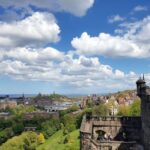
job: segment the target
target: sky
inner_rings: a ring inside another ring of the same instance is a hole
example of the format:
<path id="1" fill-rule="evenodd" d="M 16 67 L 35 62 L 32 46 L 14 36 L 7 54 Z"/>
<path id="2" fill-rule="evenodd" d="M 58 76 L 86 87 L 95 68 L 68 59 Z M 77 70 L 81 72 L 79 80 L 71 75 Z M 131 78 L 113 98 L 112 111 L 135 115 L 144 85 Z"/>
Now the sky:
<path id="1" fill-rule="evenodd" d="M 33 94 L 42 93 L 46 94 L 55 92 L 62 94 L 79 94 L 106 93 L 115 92 L 128 89 L 136 89 L 135 81 L 143 74 L 145 74 L 145 78 L 148 84 L 150 84 L 150 0 L 114 0 L 53 0 L 26 0 L 22 1 L 18 0 L 0 0 L 0 94 Z"/>

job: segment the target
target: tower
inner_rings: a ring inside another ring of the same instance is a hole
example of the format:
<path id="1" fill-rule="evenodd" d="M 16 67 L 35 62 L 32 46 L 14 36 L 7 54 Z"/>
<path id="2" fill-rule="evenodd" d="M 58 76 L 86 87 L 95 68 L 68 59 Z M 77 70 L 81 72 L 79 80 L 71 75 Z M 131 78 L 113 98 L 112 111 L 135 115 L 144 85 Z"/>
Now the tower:
<path id="1" fill-rule="evenodd" d="M 144 74 L 142 79 L 140 76 L 140 79 L 136 82 L 137 88 L 137 94 L 141 99 L 141 113 L 142 129 L 142 139 L 141 137 L 144 146 L 144 150 L 150 150 L 150 140 L 149 142 L 150 136 L 150 121 L 149 117 L 150 111 L 150 87 L 146 86 L 146 81 L 145 83 Z"/>
<path id="2" fill-rule="evenodd" d="M 137 95 L 141 98 L 145 93 L 146 81 L 145 83 L 144 74 L 143 76 L 143 80 L 140 76 L 139 81 L 138 79 L 136 83 L 137 87 Z"/>

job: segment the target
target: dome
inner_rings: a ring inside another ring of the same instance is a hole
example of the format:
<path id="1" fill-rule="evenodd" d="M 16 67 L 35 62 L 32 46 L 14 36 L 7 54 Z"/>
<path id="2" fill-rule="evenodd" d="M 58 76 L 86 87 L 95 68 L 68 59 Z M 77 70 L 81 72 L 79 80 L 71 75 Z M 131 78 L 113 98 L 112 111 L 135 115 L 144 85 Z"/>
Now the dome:
<path id="1" fill-rule="evenodd" d="M 145 80 L 144 80 L 140 78 L 141 79 L 137 80 L 137 82 L 136 83 L 142 84 L 140 83 L 145 83 Z"/>

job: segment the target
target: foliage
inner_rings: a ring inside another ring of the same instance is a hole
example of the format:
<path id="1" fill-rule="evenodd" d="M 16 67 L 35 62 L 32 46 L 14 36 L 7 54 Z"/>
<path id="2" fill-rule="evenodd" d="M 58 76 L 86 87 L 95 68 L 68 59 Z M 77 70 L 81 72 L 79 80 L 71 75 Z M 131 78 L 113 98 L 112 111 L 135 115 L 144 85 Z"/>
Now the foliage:
<path id="1" fill-rule="evenodd" d="M 20 105 L 17 106 L 17 107 L 9 109 L 9 112 L 14 115 L 17 116 L 21 116 L 23 113 L 28 112 L 32 112 L 36 111 L 36 108 L 33 106 L 29 106 L 20 104 Z"/>
<path id="2" fill-rule="evenodd" d="M 38 131 L 42 132 L 47 138 L 53 134 L 58 130 L 60 129 L 60 124 L 58 120 L 50 118 L 47 121 L 47 118 L 37 117 L 32 118 L 32 120 L 25 120 L 21 118 L 23 117 L 18 116 L 11 119 L 5 120 L 0 120 L 0 144 L 4 143 L 5 141 L 13 136 L 21 134 L 24 130 L 24 127 L 36 127 Z M 7 132 L 10 131 L 11 129 L 11 132 Z"/>
<path id="3" fill-rule="evenodd" d="M 99 106 L 95 106 L 93 109 L 92 114 L 93 112 L 93 115 L 103 116 L 107 116 L 109 112 L 109 111 L 106 105 L 104 104 L 100 104 Z"/>
<path id="4" fill-rule="evenodd" d="M 133 116 L 140 116 L 141 114 L 141 106 L 140 108 L 141 104 L 141 100 L 140 99 L 136 99 L 133 103 L 130 108 L 130 115 Z"/>
<path id="5" fill-rule="evenodd" d="M 44 135 L 41 133 L 38 135 L 38 142 L 39 144 L 43 144 L 45 141 Z"/>
<path id="6" fill-rule="evenodd" d="M 65 136 L 64 135 L 62 130 L 61 130 L 57 132 L 53 135 L 43 144 L 37 147 L 37 150 L 51 150 L 53 147 L 53 150 L 78 150 L 80 149 L 79 134 L 79 130 L 76 130 L 72 132 Z M 67 142 L 66 143 L 64 142 L 66 137 L 69 137 Z"/>
<path id="7" fill-rule="evenodd" d="M 70 138 L 70 135 L 66 135 L 64 139 L 64 144 L 68 143 Z"/>
<path id="8" fill-rule="evenodd" d="M 37 133 L 33 132 L 28 132 L 28 134 L 24 134 L 22 138 L 23 138 L 24 148 L 26 150 L 35 150 L 36 146 L 37 148 L 38 142 L 38 137 Z"/>
<path id="9" fill-rule="evenodd" d="M 3 143 L 8 139 L 14 135 L 14 133 L 12 129 L 13 128 L 7 128 L 1 131 L 0 132 L 0 143 Z"/>
<path id="10" fill-rule="evenodd" d="M 52 135 L 57 131 L 60 129 L 60 123 L 58 119 L 50 119 L 52 120 L 48 120 L 46 121 L 41 124 L 41 130 L 46 138 L 50 137 Z"/>
<path id="11" fill-rule="evenodd" d="M 121 116 L 140 116 L 141 112 L 141 108 L 139 107 L 141 107 L 141 103 L 140 99 L 138 99 L 134 100 L 134 102 L 129 106 L 120 106 L 119 108 L 118 115 Z"/>
<path id="12" fill-rule="evenodd" d="M 82 110 L 82 112 L 76 115 L 75 118 L 76 128 L 79 129 L 80 128 L 83 116 L 87 113 L 92 113 L 92 109 L 90 108 L 84 108 L 86 109 Z"/>
<path id="13" fill-rule="evenodd" d="M 87 107 L 90 108 L 92 108 L 94 105 L 93 101 L 90 99 L 88 99 Z"/>
<path id="14" fill-rule="evenodd" d="M 5 119 L 1 120 L 0 121 L 0 144 L 3 143 L 8 139 L 15 135 L 19 134 L 24 130 L 24 126 L 21 119 L 19 118 L 15 118 L 14 116 L 14 118 L 6 120 Z"/>
<path id="15" fill-rule="evenodd" d="M 12 120 L 8 119 L 9 120 L 1 119 L 0 120 L 0 129 L 4 129 L 12 126 L 13 123 Z"/>
<path id="16" fill-rule="evenodd" d="M 23 123 L 25 127 L 35 127 L 38 129 L 36 130 L 41 130 L 42 126 L 41 128 L 42 123 L 48 120 L 50 120 L 50 118 L 44 118 L 40 116 L 36 116 L 34 117 L 30 120 L 23 120 Z"/>
<path id="17" fill-rule="evenodd" d="M 76 125 L 75 126 L 76 118 L 71 116 L 71 115 L 68 114 L 63 117 L 63 120 L 62 120 L 64 125 L 64 131 L 66 130 L 66 131 L 71 132 L 76 129 Z M 65 132 L 64 133 L 65 133 Z"/>
<path id="18" fill-rule="evenodd" d="M 76 105 L 73 105 L 73 106 L 65 110 L 61 110 L 60 113 L 60 117 L 62 117 L 67 114 L 78 110 L 80 108 Z"/>
<path id="19" fill-rule="evenodd" d="M 20 123 L 19 123 L 15 124 L 17 123 L 13 124 L 12 128 L 14 133 L 15 134 L 19 134 L 24 130 L 24 126 L 22 122 Z"/>
<path id="20" fill-rule="evenodd" d="M 16 136 L 9 140 L 1 146 L 0 145 L 0 150 L 5 150 L 3 149 L 8 150 L 35 150 L 35 149 L 38 145 L 38 135 L 34 132 L 26 132 L 20 135 L 21 136 Z"/>
<path id="21" fill-rule="evenodd" d="M 35 103 L 40 99 L 40 100 L 44 100 L 44 99 L 52 101 L 55 100 L 59 100 L 59 101 L 63 99 L 70 99 L 68 97 L 61 95 L 53 93 L 55 94 L 45 95 L 43 95 L 40 93 L 35 97 L 33 99 Z"/>
<path id="22" fill-rule="evenodd" d="M 119 106 L 119 110 L 117 115 L 120 116 L 130 116 L 130 106 Z"/>

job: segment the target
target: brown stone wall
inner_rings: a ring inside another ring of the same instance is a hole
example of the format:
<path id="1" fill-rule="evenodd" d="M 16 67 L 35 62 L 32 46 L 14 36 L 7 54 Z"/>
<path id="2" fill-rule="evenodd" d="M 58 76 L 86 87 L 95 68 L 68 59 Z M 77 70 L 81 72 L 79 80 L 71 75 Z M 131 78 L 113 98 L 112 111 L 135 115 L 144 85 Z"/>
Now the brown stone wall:
<path id="1" fill-rule="evenodd" d="M 0 109 L 4 109 L 5 110 L 7 108 L 15 108 L 17 106 L 17 102 L 15 101 L 4 101 L 0 102 Z"/>
<path id="2" fill-rule="evenodd" d="M 137 142 L 135 141 L 140 141 L 141 133 L 141 117 L 101 117 L 91 116 L 90 119 L 86 120 L 86 117 L 83 118 L 80 130 L 81 146 L 81 150 L 118 150 L 116 149 L 123 150 L 127 150 L 131 147 L 133 147 Z M 108 134 L 108 133 L 111 134 L 112 138 L 112 140 L 105 140 L 107 139 L 102 140 L 98 139 L 99 133 L 99 131 L 101 131 Z M 129 141 L 125 141 L 125 139 L 123 138 L 123 132 L 126 132 L 127 140 Z"/>
<path id="3" fill-rule="evenodd" d="M 144 145 L 145 149 L 146 150 L 150 150 L 150 119 L 149 114 L 150 116 L 150 96 L 148 95 L 142 95 L 141 97 L 142 101 L 141 104 L 142 102 L 141 108 L 142 124 L 143 138 L 142 137 Z"/>
<path id="4" fill-rule="evenodd" d="M 89 150 L 91 146 L 91 141 L 90 143 L 91 136 L 92 135 L 88 133 L 84 133 L 80 132 L 80 149 L 83 150 Z"/>

